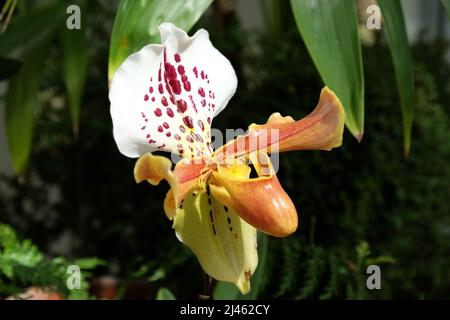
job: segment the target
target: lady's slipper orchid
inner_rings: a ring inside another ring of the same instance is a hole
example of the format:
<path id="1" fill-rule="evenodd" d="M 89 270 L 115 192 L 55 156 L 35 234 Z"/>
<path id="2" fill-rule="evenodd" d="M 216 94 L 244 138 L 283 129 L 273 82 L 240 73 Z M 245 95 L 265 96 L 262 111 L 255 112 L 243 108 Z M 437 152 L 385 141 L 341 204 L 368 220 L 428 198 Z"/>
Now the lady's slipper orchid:
<path id="1" fill-rule="evenodd" d="M 200 30 L 190 37 L 172 24 L 165 23 L 160 26 L 161 44 L 148 45 L 126 59 L 114 75 L 110 90 L 111 112 L 114 128 L 114 137 L 121 153 L 129 157 L 138 157 L 133 174 L 137 182 L 146 180 L 155 186 L 164 178 L 171 186 L 164 202 L 164 210 L 169 219 L 175 220 L 173 226 L 180 240 L 194 252 L 206 273 L 218 280 L 232 282 L 245 294 L 250 290 L 250 279 L 257 265 L 256 229 L 276 237 L 284 237 L 294 232 L 299 224 L 294 204 L 279 183 L 268 154 L 277 151 L 304 150 L 328 150 L 341 145 L 344 122 L 344 111 L 338 99 L 328 87 L 323 89 L 317 106 L 313 112 L 299 121 L 275 113 L 262 125 L 250 125 L 248 132 L 214 151 L 211 142 L 211 121 L 226 105 L 235 92 L 238 80 L 230 63 L 211 43 L 206 30 Z M 153 155 L 152 151 L 166 151 L 183 157 L 172 170 L 172 161 L 165 157 Z M 250 178 L 250 160 L 258 174 L 258 178 Z M 268 134 L 268 130 L 276 131 L 276 135 Z"/>

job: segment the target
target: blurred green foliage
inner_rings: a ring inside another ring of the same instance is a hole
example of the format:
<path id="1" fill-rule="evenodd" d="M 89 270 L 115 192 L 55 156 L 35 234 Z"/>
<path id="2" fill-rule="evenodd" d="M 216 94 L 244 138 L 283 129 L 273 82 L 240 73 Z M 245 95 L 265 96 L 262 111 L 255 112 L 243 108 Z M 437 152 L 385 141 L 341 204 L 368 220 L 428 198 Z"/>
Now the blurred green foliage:
<path id="1" fill-rule="evenodd" d="M 366 132 L 361 145 L 346 134 L 342 148 L 329 152 L 301 152 L 282 154 L 278 177 L 298 209 L 300 220 L 299 231 L 284 240 L 269 238 L 263 275 L 258 284 L 258 298 L 331 299 L 446 298 L 450 289 L 450 220 L 448 205 L 450 194 L 450 135 L 448 102 L 450 98 L 449 76 L 450 67 L 444 56 L 448 45 L 444 42 L 418 43 L 413 48 L 417 98 L 416 119 L 413 129 L 414 142 L 409 159 L 403 159 L 401 116 L 394 72 L 385 39 L 378 35 L 375 45 L 363 48 L 366 89 Z M 197 260 L 176 238 L 163 212 L 164 186 L 152 187 L 147 184 L 135 185 L 132 174 L 134 160 L 122 157 L 114 143 L 107 94 L 108 48 L 115 8 L 101 5 L 87 15 L 88 68 L 85 93 L 83 97 L 78 140 L 74 140 L 70 126 L 71 120 L 59 60 L 62 53 L 57 45 L 52 45 L 40 91 L 30 168 L 21 181 L 5 177 L 0 180 L 0 220 L 11 225 L 36 243 L 46 256 L 63 256 L 70 261 L 81 256 L 96 256 L 108 262 L 106 266 L 95 269 L 94 274 L 115 274 L 126 282 L 138 278 L 144 279 L 156 288 L 167 287 L 178 299 L 195 298 L 203 291 L 203 275 Z M 263 123 L 273 111 L 299 118 L 313 109 L 323 85 L 291 18 L 285 19 L 278 37 L 243 31 L 233 13 L 222 14 L 215 4 L 193 29 L 207 28 L 216 47 L 231 60 L 239 78 L 238 92 L 214 123 L 217 128 L 245 128 L 252 122 Z M 381 265 L 382 290 L 368 291 L 365 285 L 367 264 Z"/>
<path id="2" fill-rule="evenodd" d="M 90 270 L 105 263 L 97 258 L 88 258 L 80 259 L 69 262 L 64 257 L 57 257 L 50 259 L 46 259 L 40 250 L 29 240 L 21 240 L 11 226 L 0 223 L 0 297 L 17 296 L 23 292 L 25 288 L 33 286 L 55 291 L 61 294 L 65 299 L 85 299 L 89 298 L 89 284 L 87 279 L 90 275 Z M 81 271 L 80 288 L 68 289 L 67 282 L 69 275 L 67 272 L 69 265 L 76 265 Z"/>

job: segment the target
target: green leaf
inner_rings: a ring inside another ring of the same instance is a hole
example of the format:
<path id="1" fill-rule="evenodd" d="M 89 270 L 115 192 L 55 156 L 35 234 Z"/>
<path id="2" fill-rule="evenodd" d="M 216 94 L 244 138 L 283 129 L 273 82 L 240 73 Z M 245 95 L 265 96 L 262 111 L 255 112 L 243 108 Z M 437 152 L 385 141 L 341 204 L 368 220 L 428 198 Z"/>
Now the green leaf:
<path id="1" fill-rule="evenodd" d="M 0 223 L 0 249 L 2 248 L 11 247 L 15 245 L 19 242 L 17 235 L 14 229 L 10 226 L 9 225 Z"/>
<path id="2" fill-rule="evenodd" d="M 35 245 L 29 240 L 21 240 L 11 226 L 4 224 L 0 224 L 0 274 L 10 279 L 15 276 L 15 269 L 18 267 L 22 267 L 35 268 L 43 259 L 43 255 Z"/>
<path id="3" fill-rule="evenodd" d="M 401 4 L 398 0 L 380 0 L 378 3 L 380 7 L 384 21 L 384 31 L 391 50 L 391 54 L 395 71 L 395 76 L 400 95 L 400 100 L 403 119 L 404 143 L 404 151 L 406 157 L 409 153 L 411 142 L 411 132 L 413 119 L 415 99 L 414 80 L 412 68 L 411 55 L 406 30 Z"/>
<path id="4" fill-rule="evenodd" d="M 171 22 L 175 24 L 180 28 L 187 31 L 191 28 L 209 6 L 213 0 L 201 0 L 191 1 L 188 6 L 185 0 L 174 0 L 162 2 L 157 0 L 122 0 L 120 4 L 116 15 L 111 38 L 109 62 L 109 80 L 111 80 L 114 73 L 126 57 L 142 48 L 144 45 L 152 43 L 159 43 L 159 33 L 157 27 L 164 22 Z"/>
<path id="5" fill-rule="evenodd" d="M 57 27 L 63 23 L 66 12 L 67 3 L 62 1 L 58 1 L 48 5 L 43 5 L 32 10 L 26 14 L 15 16 L 5 32 L 0 34 L 0 56 L 8 56 L 14 51 L 20 48 L 24 51 L 46 41 L 49 37 L 53 35 Z"/>
<path id="6" fill-rule="evenodd" d="M 443 5 L 445 8 L 447 12 L 447 14 L 450 20 L 450 0 L 441 0 Z"/>
<path id="7" fill-rule="evenodd" d="M 4 80 L 9 78 L 18 72 L 22 65 L 22 61 L 15 59 L 6 58 L 0 57 L 0 81 Z"/>
<path id="8" fill-rule="evenodd" d="M 345 0 L 290 0 L 299 31 L 314 62 L 325 84 L 334 91 L 341 101 L 346 113 L 346 126 L 357 139 L 361 141 L 364 130 L 364 82 L 360 41 L 358 35 L 356 11 L 353 1 Z"/>
<path id="9" fill-rule="evenodd" d="M 163 287 L 159 289 L 156 296 L 156 300 L 176 300 L 176 298 L 170 290 L 164 287 Z"/>
<path id="10" fill-rule="evenodd" d="M 26 168 L 31 149 L 34 122 L 38 91 L 45 60 L 48 50 L 47 44 L 41 44 L 33 50 L 29 51 L 25 58 L 25 61 L 20 71 L 10 80 L 8 92 L 6 98 L 6 132 L 9 149 L 14 169 L 17 174 L 22 174 Z"/>
<path id="11" fill-rule="evenodd" d="M 234 300 L 238 299 L 239 294 L 239 290 L 237 288 L 234 284 L 228 282 L 218 281 L 214 289 L 213 296 L 214 300 Z"/>
<path id="12" fill-rule="evenodd" d="M 78 30 L 76 29 L 70 30 L 64 27 L 60 33 L 60 39 L 63 58 L 62 62 L 63 66 L 63 74 L 68 96 L 71 114 L 73 132 L 76 137 L 78 135 L 81 103 L 85 83 L 87 67 L 87 54 L 85 36 L 85 29 L 83 25 L 85 22 L 85 14 L 83 14 L 86 10 L 85 1 L 79 1 L 78 4 L 80 6 L 82 15 L 81 22 L 82 27 Z"/>

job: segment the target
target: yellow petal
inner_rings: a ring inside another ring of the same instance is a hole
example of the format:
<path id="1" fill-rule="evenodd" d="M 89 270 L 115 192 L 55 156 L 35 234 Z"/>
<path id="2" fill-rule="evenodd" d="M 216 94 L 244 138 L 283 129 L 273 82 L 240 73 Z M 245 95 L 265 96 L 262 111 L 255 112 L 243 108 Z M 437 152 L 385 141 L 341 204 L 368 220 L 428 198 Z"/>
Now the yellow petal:
<path id="1" fill-rule="evenodd" d="M 203 192 L 198 194 L 188 193 L 183 202 L 182 208 L 177 209 L 173 227 L 181 241 L 191 249 L 198 259 L 202 267 L 206 273 L 217 280 L 234 283 L 244 295 L 250 291 L 250 279 L 256 268 L 258 260 L 257 254 L 256 229 L 245 222 L 230 208 L 225 207 L 208 192 Z"/>
<path id="2" fill-rule="evenodd" d="M 213 172 L 211 177 L 210 184 L 211 194 L 218 200 L 238 213 L 241 218 L 251 225 L 267 234 L 278 237 L 284 237 L 290 235 L 297 229 L 298 221 L 297 212 L 292 201 L 281 186 L 271 166 L 269 158 L 264 153 L 264 162 L 258 161 L 256 157 L 251 160 L 255 163 L 255 167 L 260 177 L 251 179 L 233 174 L 229 174 L 233 171 L 226 167 L 219 166 L 217 171 Z"/>
<path id="3" fill-rule="evenodd" d="M 201 191 L 205 189 L 206 181 L 210 171 L 205 162 L 200 159 L 184 159 L 177 163 L 174 170 L 172 170 L 172 163 L 168 158 L 160 156 L 154 156 L 150 152 L 140 157 L 135 164 L 134 172 L 134 176 L 137 183 L 146 180 L 153 185 L 158 185 L 161 180 L 165 180 L 170 184 L 170 189 L 167 194 L 164 203 L 164 211 L 170 220 L 176 215 L 176 209 L 181 203 L 186 193 L 190 191 Z"/>

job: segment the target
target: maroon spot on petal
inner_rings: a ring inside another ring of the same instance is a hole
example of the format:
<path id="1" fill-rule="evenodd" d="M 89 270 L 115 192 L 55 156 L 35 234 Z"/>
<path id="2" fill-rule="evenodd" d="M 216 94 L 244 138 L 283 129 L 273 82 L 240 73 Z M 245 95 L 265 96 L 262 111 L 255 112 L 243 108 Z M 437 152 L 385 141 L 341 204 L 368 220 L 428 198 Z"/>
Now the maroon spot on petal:
<path id="1" fill-rule="evenodd" d="M 208 124 L 211 124 L 211 119 L 209 116 L 207 119 Z"/>
<path id="2" fill-rule="evenodd" d="M 148 122 L 148 119 L 147 118 L 143 121 Z"/>
<path id="3" fill-rule="evenodd" d="M 194 139 L 190 136 L 186 136 L 186 139 L 189 143 L 193 143 L 194 141 Z"/>
<path id="4" fill-rule="evenodd" d="M 163 132 L 163 127 L 162 126 L 158 126 L 158 132 Z"/>
<path id="5" fill-rule="evenodd" d="M 172 109 L 171 108 L 167 108 L 166 111 L 167 115 L 172 118 L 174 117 L 174 113 Z"/>
<path id="6" fill-rule="evenodd" d="M 201 97 L 205 97 L 205 92 L 203 88 L 201 86 L 198 90 L 198 92 Z"/>
<path id="7" fill-rule="evenodd" d="M 164 93 L 164 89 L 162 84 L 160 83 L 158 86 L 158 90 L 160 94 L 163 94 Z"/>
<path id="8" fill-rule="evenodd" d="M 150 82 L 154 81 L 153 80 L 153 77 L 150 77 Z"/>
<path id="9" fill-rule="evenodd" d="M 149 88 L 149 93 L 153 93 L 153 88 L 151 85 Z"/>
<path id="10" fill-rule="evenodd" d="M 174 58 L 177 63 L 181 61 L 180 55 L 177 53 L 175 53 L 174 56 Z"/>
<path id="11" fill-rule="evenodd" d="M 201 78 L 204 79 L 205 79 L 205 75 L 203 69 L 201 72 Z"/>
<path id="12" fill-rule="evenodd" d="M 164 128 L 168 129 L 169 128 L 169 124 L 166 122 L 164 122 L 163 125 Z"/>
<path id="13" fill-rule="evenodd" d="M 166 135 L 168 137 L 172 136 L 171 135 L 171 132 L 167 132 Z"/>
<path id="14" fill-rule="evenodd" d="M 202 129 L 200 130 L 204 131 L 204 125 L 202 120 L 198 120 L 198 126 Z"/>
<path id="15" fill-rule="evenodd" d="M 191 85 L 189 81 L 187 81 L 183 83 L 183 86 L 185 90 L 189 92 L 191 89 Z"/>
<path id="16" fill-rule="evenodd" d="M 202 99 L 201 102 L 202 107 L 205 107 L 206 103 L 206 100 L 204 99 Z"/>
<path id="17" fill-rule="evenodd" d="M 156 143 L 156 141 L 152 139 L 149 139 L 148 141 L 150 144 L 155 143 Z"/>
<path id="18" fill-rule="evenodd" d="M 146 126 L 143 126 L 142 125 L 141 130 L 145 130 Z"/>
<path id="19" fill-rule="evenodd" d="M 181 99 L 177 101 L 177 111 L 181 113 L 184 113 L 187 109 L 187 104 L 185 100 Z"/>
<path id="20" fill-rule="evenodd" d="M 155 97 L 152 97 L 151 100 L 153 103 L 155 101 Z"/>
<path id="21" fill-rule="evenodd" d="M 146 137 L 147 139 L 150 138 L 150 134 L 147 134 Z"/>
<path id="22" fill-rule="evenodd" d="M 181 138 L 179 134 L 175 134 L 174 137 L 176 140 L 180 140 Z"/>
<path id="23" fill-rule="evenodd" d="M 193 70 L 193 72 L 196 78 L 198 78 L 198 72 L 197 67 L 194 67 Z"/>
<path id="24" fill-rule="evenodd" d="M 161 99 L 161 103 L 165 106 L 168 106 L 168 104 L 167 100 L 165 96 L 164 95 Z"/>
<path id="25" fill-rule="evenodd" d="M 192 129 L 193 127 L 193 120 L 191 116 L 185 116 L 183 119 L 184 124 L 188 127 Z"/>
<path id="26" fill-rule="evenodd" d="M 183 65 L 179 65 L 177 68 L 177 70 L 180 75 L 184 75 L 185 74 L 185 70 Z"/>
<path id="27" fill-rule="evenodd" d="M 158 74 L 158 80 L 160 83 L 162 79 L 161 74 L 161 62 L 160 64 Z"/>
<path id="28" fill-rule="evenodd" d="M 148 101 L 149 97 L 146 93 L 144 96 L 144 101 Z"/>
<path id="29" fill-rule="evenodd" d="M 177 79 L 177 74 L 174 66 L 168 62 L 167 63 L 166 56 L 166 51 L 164 48 L 164 63 L 165 69 L 164 73 L 165 81 L 169 83 L 170 86 L 173 93 L 177 95 L 181 93 L 181 85 L 179 81 Z"/>
<path id="30" fill-rule="evenodd" d="M 186 130 L 185 126 L 181 125 L 180 126 L 179 128 L 182 133 L 186 132 Z"/>
<path id="31" fill-rule="evenodd" d="M 154 112 L 154 114 L 158 117 L 160 117 L 162 114 L 162 112 L 160 108 L 156 108 Z"/>

